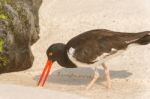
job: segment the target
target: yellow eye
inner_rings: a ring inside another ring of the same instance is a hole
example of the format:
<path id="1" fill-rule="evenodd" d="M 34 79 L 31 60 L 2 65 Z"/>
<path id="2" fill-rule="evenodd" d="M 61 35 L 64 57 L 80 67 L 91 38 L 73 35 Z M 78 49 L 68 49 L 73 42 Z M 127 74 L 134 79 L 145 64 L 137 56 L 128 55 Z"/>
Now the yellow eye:
<path id="1" fill-rule="evenodd" d="M 49 56 L 52 56 L 54 54 L 51 52 L 50 51 Z"/>

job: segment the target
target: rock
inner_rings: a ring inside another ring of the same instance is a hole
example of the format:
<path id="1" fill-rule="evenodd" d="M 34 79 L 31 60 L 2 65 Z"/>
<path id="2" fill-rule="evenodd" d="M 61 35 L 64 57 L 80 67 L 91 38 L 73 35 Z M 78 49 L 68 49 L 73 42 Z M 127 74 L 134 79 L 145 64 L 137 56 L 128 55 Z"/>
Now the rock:
<path id="1" fill-rule="evenodd" d="M 42 2 L 42 0 L 1 0 L 0 3 L 0 73 L 3 73 L 17 71 L 21 71 L 30 68 L 32 65 L 34 58 L 31 51 L 31 47 L 39 38 L 39 24 L 38 11 L 40 6 Z"/>

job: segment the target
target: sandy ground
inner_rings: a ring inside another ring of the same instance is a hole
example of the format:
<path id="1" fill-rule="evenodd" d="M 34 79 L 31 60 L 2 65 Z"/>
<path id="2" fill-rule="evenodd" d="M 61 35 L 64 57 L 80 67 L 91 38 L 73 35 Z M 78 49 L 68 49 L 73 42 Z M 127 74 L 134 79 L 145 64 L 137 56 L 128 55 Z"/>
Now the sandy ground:
<path id="1" fill-rule="evenodd" d="M 71 97 L 73 99 L 88 99 L 86 98 L 85 98 L 81 96 L 73 94 L 69 94 L 65 92 L 52 91 L 47 89 L 40 88 L 28 87 L 15 85 L 3 84 L 5 85 L 0 85 L 0 99 L 67 99 Z M 14 90 L 15 88 L 15 92 Z"/>
<path id="2" fill-rule="evenodd" d="M 33 67 L 30 69 L 25 71 L 14 73 L 4 74 L 0 75 L 0 84 L 14 84 L 19 85 L 36 87 L 37 81 L 42 71 L 46 61 L 46 57 L 45 52 L 49 45 L 53 43 L 62 42 L 67 42 L 71 38 L 76 35 L 88 30 L 98 28 L 103 28 L 117 31 L 132 32 L 137 32 L 141 31 L 150 30 L 150 0 L 89 0 L 44 0 L 44 1 L 40 10 L 40 24 L 41 28 L 40 39 L 32 48 L 35 59 Z M 93 99 L 148 99 L 150 96 L 150 60 L 150 45 L 140 46 L 135 45 L 130 47 L 123 54 L 105 63 L 110 67 L 110 71 L 112 80 L 112 89 L 107 91 L 106 87 L 106 83 L 103 77 L 103 71 L 101 67 L 99 71 L 101 75 L 101 77 L 94 85 L 89 91 L 85 90 L 86 85 L 89 83 L 93 76 L 93 71 L 89 68 L 85 68 L 69 69 L 61 68 L 56 62 L 52 69 L 51 76 L 49 76 L 48 80 L 44 88 L 45 89 L 77 94 L 86 97 Z"/>

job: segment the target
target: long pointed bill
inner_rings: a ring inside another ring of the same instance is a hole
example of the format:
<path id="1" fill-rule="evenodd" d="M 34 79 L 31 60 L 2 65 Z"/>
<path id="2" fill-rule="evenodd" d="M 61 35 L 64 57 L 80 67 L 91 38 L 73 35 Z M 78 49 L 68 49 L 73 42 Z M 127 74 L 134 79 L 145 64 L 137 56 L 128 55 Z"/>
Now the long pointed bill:
<path id="1" fill-rule="evenodd" d="M 45 83 L 45 81 L 46 81 L 52 66 L 53 62 L 50 60 L 48 60 L 41 75 L 38 83 L 38 86 L 42 86 L 43 87 Z"/>

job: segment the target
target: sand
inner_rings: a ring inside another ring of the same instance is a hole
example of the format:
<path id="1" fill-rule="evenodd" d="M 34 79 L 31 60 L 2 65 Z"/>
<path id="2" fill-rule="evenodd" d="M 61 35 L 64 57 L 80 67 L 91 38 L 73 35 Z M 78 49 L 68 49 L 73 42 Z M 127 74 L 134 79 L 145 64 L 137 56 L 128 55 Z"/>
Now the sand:
<path id="1" fill-rule="evenodd" d="M 82 97 L 78 95 L 73 94 L 69 94 L 64 92 L 53 91 L 41 88 L 26 87 L 15 85 L 11 85 L 5 84 L 7 85 L 0 85 L 0 99 L 67 99 L 71 97 L 73 98 L 71 99 L 88 99 L 83 97 Z M 14 90 L 15 88 L 15 92 Z"/>
<path id="2" fill-rule="evenodd" d="M 45 52 L 49 45 L 53 43 L 61 42 L 65 43 L 71 38 L 78 34 L 91 29 L 102 28 L 108 29 L 116 31 L 133 32 L 137 32 L 141 31 L 150 30 L 150 1 L 148 0 L 87 0 L 44 0 L 42 5 L 40 9 L 40 26 L 41 28 L 40 39 L 32 48 L 35 59 L 33 66 L 31 69 L 25 71 L 6 74 L 0 75 L 0 84 L 13 84 L 21 86 L 29 86 L 33 88 L 37 88 L 36 84 L 42 71 L 46 61 L 46 57 Z M 101 67 L 99 70 L 101 77 L 94 85 L 89 91 L 85 90 L 86 85 L 89 83 L 93 76 L 93 71 L 89 68 L 83 67 L 75 69 L 67 69 L 60 67 L 56 62 L 53 66 L 51 73 L 43 89 L 65 92 L 70 94 L 74 94 L 93 99 L 148 99 L 150 96 L 150 60 L 150 43 L 149 45 L 141 46 L 133 45 L 128 48 L 124 53 L 111 60 L 105 63 L 109 66 L 112 80 L 112 89 L 107 91 L 106 86 L 106 82 L 103 78 L 103 70 Z"/>

